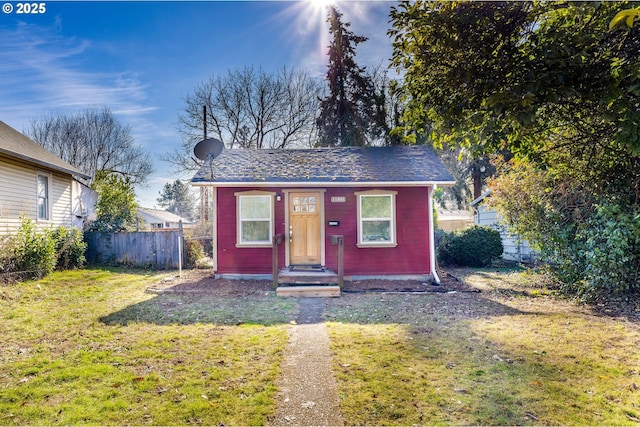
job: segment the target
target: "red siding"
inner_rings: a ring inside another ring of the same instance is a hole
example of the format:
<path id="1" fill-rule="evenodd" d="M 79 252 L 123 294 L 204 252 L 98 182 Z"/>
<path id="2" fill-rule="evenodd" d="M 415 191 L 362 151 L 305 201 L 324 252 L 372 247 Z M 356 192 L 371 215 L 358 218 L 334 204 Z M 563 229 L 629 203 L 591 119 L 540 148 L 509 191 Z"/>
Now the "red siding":
<path id="1" fill-rule="evenodd" d="M 270 274 L 272 267 L 272 248 L 236 248 L 237 238 L 237 224 L 236 193 L 246 191 L 256 190 L 273 192 L 281 194 L 282 188 L 217 188 L 218 266 L 218 273 L 249 274 Z M 274 203 L 275 213 L 274 234 L 284 234 L 284 200 Z M 284 267 L 285 251 L 284 245 L 279 246 L 279 256 L 280 264 Z"/>
<path id="2" fill-rule="evenodd" d="M 378 187 L 374 189 L 396 190 L 397 248 L 357 248 L 357 209 L 355 192 L 370 190 L 374 188 L 339 187 L 325 189 L 325 230 L 326 266 L 337 270 L 337 247 L 330 244 L 330 236 L 336 234 L 344 235 L 345 244 L 345 275 L 430 274 L 428 222 L 428 193 L 425 187 Z M 257 190 L 253 188 L 217 188 L 218 218 L 218 273 L 253 274 L 271 274 L 272 248 L 236 248 L 236 192 Z M 275 234 L 285 233 L 285 206 L 284 194 L 281 201 L 275 201 Z M 285 243 L 279 246 L 279 265 L 285 267 Z M 263 190 L 283 194 L 283 188 L 259 188 Z M 340 196 L 345 197 L 345 202 L 331 202 L 331 197 Z M 336 220 L 341 223 L 336 227 L 327 225 L 330 220 Z"/>

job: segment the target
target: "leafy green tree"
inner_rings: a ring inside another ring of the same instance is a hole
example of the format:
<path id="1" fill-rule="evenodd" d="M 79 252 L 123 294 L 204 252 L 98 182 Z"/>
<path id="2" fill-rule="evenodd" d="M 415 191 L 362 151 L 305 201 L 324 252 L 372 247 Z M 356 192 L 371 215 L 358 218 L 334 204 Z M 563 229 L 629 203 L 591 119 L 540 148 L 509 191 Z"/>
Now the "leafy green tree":
<path id="1" fill-rule="evenodd" d="M 583 290 L 598 287 L 605 291 L 638 289 L 637 274 L 629 274 L 624 286 L 606 286 L 596 283 L 589 258 L 596 255 L 582 250 L 597 240 L 596 235 L 605 218 L 626 227 L 629 218 L 617 214 L 621 209 L 634 214 L 640 210 L 640 29 L 636 26 L 615 31 L 608 30 L 613 18 L 628 6 L 627 2 L 417 2 L 401 2 L 391 13 L 393 27 L 390 33 L 394 39 L 394 65 L 404 71 L 405 79 L 399 90 L 406 104 L 404 119 L 407 126 L 431 130 L 431 136 L 438 144 L 462 147 L 477 156 L 503 151 L 514 154 L 515 160 L 503 168 L 504 180 L 493 183 L 496 191 L 492 197 L 515 227 L 526 234 L 557 262 L 559 277 Z M 621 247 L 634 248 L 635 242 L 619 240 Z M 626 265 L 637 265 L 639 254 Z M 635 231 L 627 229 L 625 236 L 634 236 Z"/>
<path id="2" fill-rule="evenodd" d="M 159 205 L 168 211 L 185 218 L 192 220 L 194 216 L 196 197 L 192 192 L 189 184 L 178 179 L 172 183 L 166 183 L 163 188 L 157 201 Z"/>
<path id="3" fill-rule="evenodd" d="M 610 32 L 607 27 L 611 17 L 624 6 L 619 3 L 559 2 L 403 2 L 392 11 L 394 47 L 393 64 L 406 72 L 401 90 L 407 103 L 405 119 L 416 128 L 432 127 L 434 137 L 441 142 L 457 142 L 481 151 L 491 151 L 507 144 L 512 152 L 532 156 L 546 145 L 552 136 L 561 144 L 595 145 L 605 138 L 636 154 L 640 153 L 640 140 L 638 136 L 639 110 L 636 105 L 640 95 L 638 57 L 640 35 L 637 30 Z"/>
<path id="4" fill-rule="evenodd" d="M 123 177 L 114 173 L 98 172 L 93 187 L 98 192 L 98 198 L 96 204 L 96 220 L 91 223 L 89 227 L 90 231 L 112 232 L 127 231 L 135 230 L 138 205 L 135 200 L 135 192 L 131 180 L 127 177 Z"/>
<path id="5" fill-rule="evenodd" d="M 512 229 L 534 245 L 552 265 L 562 289 L 568 293 L 587 299 L 608 293 L 614 293 L 640 291 L 640 207 L 637 202 L 637 195 L 629 197 L 621 193 L 605 195 L 593 193 L 570 166 L 543 169 L 530 162 L 513 159 L 508 162 L 497 161 L 501 173 L 489 182 L 493 194 L 487 201 L 500 212 Z M 579 159 L 572 162 L 565 159 L 564 163 L 578 167 Z M 631 194 L 638 190 L 629 189 Z"/>
<path id="6" fill-rule="evenodd" d="M 356 47 L 367 40 L 367 37 L 357 35 L 348 29 L 351 24 L 342 20 L 343 14 L 334 6 L 328 6 L 328 19 L 331 42 L 328 53 L 329 59 L 327 74 L 328 92 L 327 96 L 321 100 L 320 114 L 317 120 L 319 130 L 320 146 L 359 146 L 370 145 L 374 140 L 384 138 L 386 113 L 385 106 L 386 100 L 384 91 L 376 88 L 373 78 L 364 67 L 359 66 L 355 61 Z"/>

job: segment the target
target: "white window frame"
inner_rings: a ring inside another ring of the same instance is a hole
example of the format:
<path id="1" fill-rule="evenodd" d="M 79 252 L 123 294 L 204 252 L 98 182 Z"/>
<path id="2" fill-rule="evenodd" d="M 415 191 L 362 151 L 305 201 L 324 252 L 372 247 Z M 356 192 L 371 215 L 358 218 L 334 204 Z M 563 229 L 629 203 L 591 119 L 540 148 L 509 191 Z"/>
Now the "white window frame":
<path id="1" fill-rule="evenodd" d="M 47 222 L 51 221 L 52 211 L 51 200 L 52 178 L 52 174 L 47 172 L 37 171 L 36 176 L 36 220 L 40 222 Z M 45 216 L 41 218 L 40 211 L 40 181 L 41 177 L 46 179 L 45 198 Z"/>
<path id="2" fill-rule="evenodd" d="M 357 247 L 366 248 L 373 248 L 378 247 L 382 248 L 395 247 L 397 246 L 396 207 L 396 199 L 397 191 L 381 190 L 369 190 L 367 191 L 355 192 L 357 203 L 357 230 L 358 238 Z M 390 198 L 391 204 L 391 218 L 371 218 L 363 219 L 361 214 L 362 204 L 362 200 L 367 197 L 385 196 Z M 382 220 L 390 220 L 390 241 L 386 242 L 374 241 L 376 242 L 367 241 L 363 241 L 363 222 L 370 221 L 379 221 Z"/>
<path id="3" fill-rule="evenodd" d="M 236 247 L 249 247 L 253 248 L 260 247 L 271 247 L 274 231 L 274 220 L 275 216 L 274 207 L 274 192 L 258 191 L 235 192 L 236 200 L 236 214 L 237 232 Z M 243 219 L 241 216 L 241 210 L 242 200 L 245 198 L 250 198 L 254 197 L 269 197 L 269 206 L 270 218 L 251 219 L 254 220 L 269 221 L 269 238 L 265 241 L 242 241 L 242 227 Z"/>

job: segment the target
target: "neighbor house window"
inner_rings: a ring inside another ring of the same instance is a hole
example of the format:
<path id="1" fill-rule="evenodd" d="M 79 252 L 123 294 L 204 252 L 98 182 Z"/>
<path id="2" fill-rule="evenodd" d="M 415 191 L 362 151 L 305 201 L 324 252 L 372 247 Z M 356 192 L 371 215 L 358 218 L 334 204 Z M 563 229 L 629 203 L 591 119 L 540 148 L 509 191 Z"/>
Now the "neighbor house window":
<path id="1" fill-rule="evenodd" d="M 264 192 L 255 192 L 236 193 L 237 201 L 237 242 L 238 246 L 271 246 L 273 231 L 273 194 Z"/>
<path id="2" fill-rule="evenodd" d="M 50 175 L 38 173 L 37 176 L 37 220 L 50 220 L 50 212 L 49 189 Z"/>
<path id="3" fill-rule="evenodd" d="M 356 193 L 358 201 L 358 246 L 365 247 L 381 247 L 396 246 L 395 201 L 396 192 L 390 191 L 372 190 Z"/>

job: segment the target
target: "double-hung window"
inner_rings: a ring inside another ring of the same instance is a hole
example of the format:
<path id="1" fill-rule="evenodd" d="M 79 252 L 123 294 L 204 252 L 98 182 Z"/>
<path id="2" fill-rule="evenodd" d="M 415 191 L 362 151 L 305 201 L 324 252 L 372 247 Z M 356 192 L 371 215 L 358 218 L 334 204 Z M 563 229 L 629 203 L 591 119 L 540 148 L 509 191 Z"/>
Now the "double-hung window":
<path id="1" fill-rule="evenodd" d="M 250 191 L 251 192 L 236 193 L 237 207 L 237 246 L 259 247 L 270 246 L 272 243 L 274 216 L 273 193 Z"/>
<path id="2" fill-rule="evenodd" d="M 50 205 L 49 192 L 50 174 L 38 173 L 37 176 L 37 219 L 40 220 L 45 220 L 45 221 L 50 219 Z"/>
<path id="3" fill-rule="evenodd" d="M 395 199 L 397 192 L 393 191 L 371 190 L 372 191 L 356 192 L 358 203 L 358 247 L 388 247 L 397 245 L 396 236 L 396 226 Z"/>

